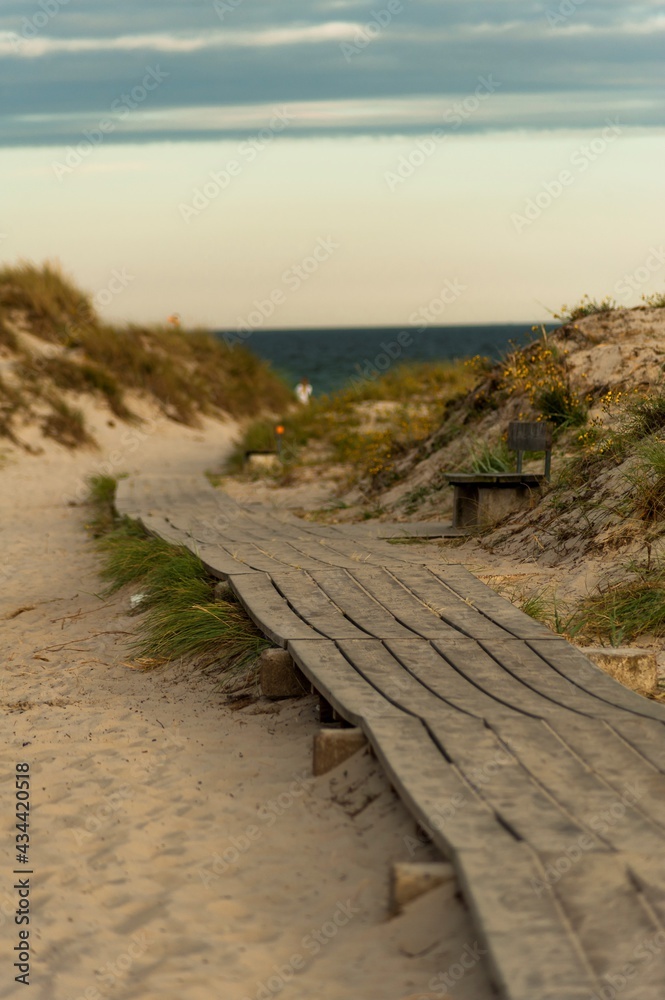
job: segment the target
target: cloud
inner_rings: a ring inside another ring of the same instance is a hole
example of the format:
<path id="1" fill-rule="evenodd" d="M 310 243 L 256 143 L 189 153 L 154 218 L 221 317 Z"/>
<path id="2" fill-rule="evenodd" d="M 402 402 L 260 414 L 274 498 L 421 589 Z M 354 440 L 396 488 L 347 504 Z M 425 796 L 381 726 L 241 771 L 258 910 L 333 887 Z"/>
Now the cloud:
<path id="1" fill-rule="evenodd" d="M 271 0 L 162 0 L 157 19 L 154 4 L 141 0 L 101 5 L 95 0 L 20 0 L 3 4 L 0 20 L 0 91 L 7 96 L 0 116 L 1 144 L 72 143 L 142 78 L 148 67 L 158 64 L 169 77 L 110 137 L 108 141 L 204 138 L 233 134 L 254 126 L 258 109 L 289 101 L 301 107 L 300 132 L 399 132 L 434 127 L 439 105 L 472 92 L 480 76 L 491 74 L 502 84 L 498 93 L 468 128 L 556 128 L 569 124 L 590 127 L 612 114 L 623 114 L 626 126 L 653 127 L 663 124 L 659 88 L 665 18 L 660 0 L 637 3 L 608 0 L 601 5 L 585 0 L 400 0 L 390 13 L 387 0 L 293 0 L 285 6 Z M 246 108 L 246 125 L 237 109 Z"/>

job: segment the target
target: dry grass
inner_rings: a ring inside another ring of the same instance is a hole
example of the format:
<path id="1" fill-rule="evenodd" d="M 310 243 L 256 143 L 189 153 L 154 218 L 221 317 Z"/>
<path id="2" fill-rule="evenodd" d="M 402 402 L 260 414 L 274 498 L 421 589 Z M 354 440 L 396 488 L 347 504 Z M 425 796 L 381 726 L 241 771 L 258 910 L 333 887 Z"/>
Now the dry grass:
<path id="1" fill-rule="evenodd" d="M 261 412 L 278 411 L 290 402 L 290 391 L 269 366 L 242 346 L 232 347 L 203 331 L 176 330 L 162 326 L 113 326 L 103 323 L 94 311 L 90 299 L 64 276 L 56 265 L 48 263 L 40 267 L 24 262 L 17 266 L 0 268 L 0 344 L 16 355 L 15 370 L 25 388 L 25 395 L 41 399 L 55 391 L 91 394 L 104 400 L 114 415 L 128 421 L 134 417 L 124 397 L 130 390 L 156 403 L 168 418 L 186 424 L 196 424 L 201 414 L 243 417 Z M 27 351 L 17 333 L 25 329 L 53 345 L 48 355 Z M 66 420 L 73 431 L 72 416 L 65 416 L 61 408 L 45 425 L 50 434 Z M 6 410 L 12 401 L 0 385 L 0 405 Z M 9 425 L 7 420 L 0 427 L 0 435 Z"/>
<path id="2" fill-rule="evenodd" d="M 81 411 L 72 407 L 61 398 L 51 395 L 48 399 L 50 410 L 41 420 L 41 430 L 45 437 L 51 438 L 69 449 L 73 449 L 85 445 L 94 445 L 94 440 L 86 430 L 84 417 Z"/>

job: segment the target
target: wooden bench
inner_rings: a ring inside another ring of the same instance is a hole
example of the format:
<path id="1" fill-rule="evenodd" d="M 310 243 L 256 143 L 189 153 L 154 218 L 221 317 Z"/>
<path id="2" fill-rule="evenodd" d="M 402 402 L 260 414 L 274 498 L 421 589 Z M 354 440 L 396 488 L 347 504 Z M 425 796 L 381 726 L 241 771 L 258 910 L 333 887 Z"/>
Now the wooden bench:
<path id="1" fill-rule="evenodd" d="M 458 529 L 490 526 L 516 510 L 528 506 L 535 491 L 539 491 L 544 481 L 549 481 L 551 470 L 552 426 L 544 422 L 515 421 L 510 423 L 508 429 L 508 448 L 516 453 L 516 471 L 512 473 L 448 473 L 445 480 L 454 487 L 453 510 L 453 528 Z M 524 452 L 545 451 L 545 474 L 526 473 L 522 471 Z"/>

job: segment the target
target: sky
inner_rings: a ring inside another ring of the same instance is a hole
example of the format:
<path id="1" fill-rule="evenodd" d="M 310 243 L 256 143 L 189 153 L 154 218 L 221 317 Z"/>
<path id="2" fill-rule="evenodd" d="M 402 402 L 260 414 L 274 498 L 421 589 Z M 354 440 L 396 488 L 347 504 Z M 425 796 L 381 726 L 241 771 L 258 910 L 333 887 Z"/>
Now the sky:
<path id="1" fill-rule="evenodd" d="M 665 236 L 661 225 L 665 154 L 665 2 L 624 3 L 617 0 L 374 0 L 37 0 L 3 0 L 0 11 L 0 262 L 58 260 L 108 319 L 157 322 L 177 311 L 185 323 L 224 328 L 408 325 L 545 321 L 586 294 L 630 306 L 665 288 Z"/>

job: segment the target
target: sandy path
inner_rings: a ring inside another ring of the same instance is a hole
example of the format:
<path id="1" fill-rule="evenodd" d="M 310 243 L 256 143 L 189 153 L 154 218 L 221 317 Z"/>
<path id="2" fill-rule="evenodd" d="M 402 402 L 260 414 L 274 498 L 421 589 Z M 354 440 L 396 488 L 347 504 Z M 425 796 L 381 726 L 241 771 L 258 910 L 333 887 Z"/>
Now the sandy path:
<path id="1" fill-rule="evenodd" d="M 368 755 L 358 755 L 347 767 L 315 781 L 309 777 L 310 742 L 317 725 L 314 699 L 230 711 L 211 684 L 178 666 L 152 674 L 130 668 L 128 594 L 106 601 L 99 596 L 98 559 L 83 530 L 85 507 L 67 505 L 87 473 L 107 461 L 115 470 L 198 471 L 216 464 L 232 431 L 210 423 L 201 433 L 162 424 L 135 447 L 102 422 L 97 430 L 103 451 L 72 456 L 57 448 L 38 457 L 12 458 L 0 472 L 0 606 L 2 746 L 1 750 L 0 997 L 26 996 L 12 966 L 19 928 L 14 924 L 14 769 L 17 761 L 29 761 L 32 779 L 30 952 L 32 994 L 39 1000 L 101 1000 L 106 997 L 151 1000 L 266 1000 L 270 997 L 381 1000 L 445 996 L 440 974 L 470 965 L 450 996 L 478 1000 L 490 996 L 472 930 L 452 888 L 437 890 L 392 921 L 385 921 L 388 863 L 411 857 L 427 861 L 429 849 L 416 844 L 413 825 Z"/>

